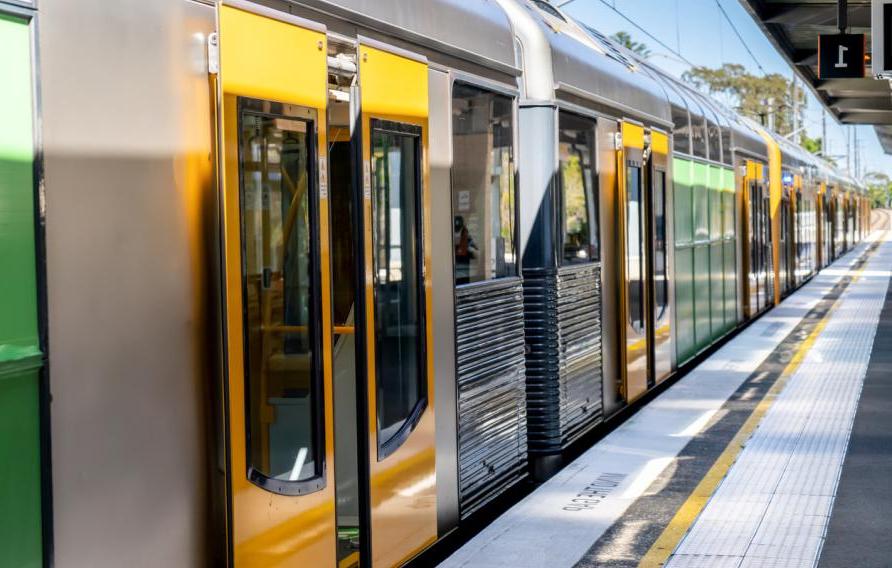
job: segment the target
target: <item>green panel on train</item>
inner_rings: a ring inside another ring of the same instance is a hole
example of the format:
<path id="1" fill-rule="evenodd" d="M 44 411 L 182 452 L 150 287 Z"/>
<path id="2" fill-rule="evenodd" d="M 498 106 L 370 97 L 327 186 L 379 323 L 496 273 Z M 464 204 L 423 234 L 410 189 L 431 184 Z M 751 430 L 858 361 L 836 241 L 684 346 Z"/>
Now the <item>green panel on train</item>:
<path id="1" fill-rule="evenodd" d="M 725 332 L 737 325 L 737 270 L 736 257 L 737 253 L 736 242 L 736 223 L 735 178 L 733 169 L 724 169 L 723 190 L 722 196 L 723 202 L 723 225 L 724 231 L 729 237 L 724 243 L 724 264 Z"/>
<path id="2" fill-rule="evenodd" d="M 0 295 L 0 436 L 0 566 L 37 567 L 42 566 L 41 531 L 39 378 L 42 361 L 38 335 L 34 211 L 31 40 L 29 22 L 16 17 L 0 15 L 0 76 L 4 78 L 0 92 L 0 186 L 0 265 L 4 268 Z"/>
<path id="3" fill-rule="evenodd" d="M 694 162 L 693 167 L 693 203 L 694 235 L 695 239 L 693 272 L 694 292 L 694 334 L 697 352 L 707 346 L 711 341 L 712 336 L 711 327 L 711 320 L 709 232 L 709 187 L 710 179 L 709 168 L 706 164 Z"/>
<path id="4" fill-rule="evenodd" d="M 722 334 L 724 326 L 724 286 L 723 282 L 724 270 L 722 239 L 722 193 L 723 172 L 721 168 L 714 166 L 709 166 L 708 170 L 709 220 L 709 247 L 710 267 L 709 271 L 710 301 L 710 331 L 709 344 L 718 339 Z"/>
<path id="5" fill-rule="evenodd" d="M 692 186 L 692 161 L 676 158 L 673 161 L 673 189 L 675 232 L 675 282 L 677 357 L 680 363 L 689 359 L 696 353 L 696 345 L 694 339 L 694 294 L 693 271 L 693 225 Z"/>

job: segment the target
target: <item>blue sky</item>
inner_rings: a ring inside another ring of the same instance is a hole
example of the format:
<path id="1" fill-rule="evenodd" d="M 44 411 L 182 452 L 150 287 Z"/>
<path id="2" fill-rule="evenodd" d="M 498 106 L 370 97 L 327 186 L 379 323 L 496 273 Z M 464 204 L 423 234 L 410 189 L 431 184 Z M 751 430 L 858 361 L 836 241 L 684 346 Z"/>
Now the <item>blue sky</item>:
<path id="1" fill-rule="evenodd" d="M 653 53 L 650 61 L 677 76 L 690 67 L 671 51 L 677 52 L 693 64 L 718 67 L 725 63 L 741 63 L 753 74 L 762 74 L 759 64 L 766 73 L 779 73 L 792 78 L 793 71 L 764 35 L 754 21 L 737 0 L 572 0 L 562 7 L 568 14 L 610 36 L 620 30 L 628 32 L 635 40 L 645 43 Z M 872 127 L 859 125 L 857 134 L 861 152 L 862 173 L 869 171 L 880 171 L 892 175 L 892 157 L 883 152 Z M 828 150 L 831 155 L 840 155 L 837 162 L 844 168 L 846 164 L 846 135 L 850 128 L 837 123 L 828 112 L 827 119 Z M 821 105 L 811 91 L 806 88 L 808 102 L 805 115 L 806 129 L 809 136 L 821 137 Z M 720 12 L 717 2 L 723 7 L 751 51 L 751 56 Z M 668 46 L 672 51 L 667 49 L 625 20 L 616 11 L 621 13 Z M 567 0 L 552 0 L 559 6 Z"/>

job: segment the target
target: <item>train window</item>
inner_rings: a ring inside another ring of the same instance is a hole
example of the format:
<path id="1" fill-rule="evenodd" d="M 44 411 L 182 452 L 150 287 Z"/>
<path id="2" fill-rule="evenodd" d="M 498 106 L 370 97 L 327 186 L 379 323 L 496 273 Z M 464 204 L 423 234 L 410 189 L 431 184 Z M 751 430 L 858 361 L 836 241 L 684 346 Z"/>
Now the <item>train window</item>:
<path id="1" fill-rule="evenodd" d="M 533 3 L 537 8 L 553 17 L 560 19 L 562 21 L 567 21 L 562 14 L 548 2 L 544 0 L 532 0 Z"/>
<path id="2" fill-rule="evenodd" d="M 513 148 L 513 100 L 508 97 L 458 83 L 453 87 L 453 145 L 452 192 L 454 223 L 454 267 L 456 285 L 517 275 L 516 250 L 515 242 L 516 236 L 515 178 Z"/>
<path id="3" fill-rule="evenodd" d="M 626 267 L 628 287 L 628 311 L 629 323 L 635 331 L 640 332 L 644 329 L 644 257 L 643 242 L 644 238 L 643 229 L 643 207 L 641 183 L 641 168 L 636 165 L 628 164 L 626 170 L 627 187 L 626 250 Z"/>
<path id="4" fill-rule="evenodd" d="M 378 436 L 378 460 L 383 459 L 400 446 L 416 423 L 426 405 L 424 301 L 420 244 L 421 226 L 421 131 L 419 127 L 386 121 L 372 120 L 371 151 L 373 190 L 372 232 L 374 276 L 374 324 L 376 367 L 376 401 Z"/>
<path id="5" fill-rule="evenodd" d="M 666 233 L 666 201 L 665 196 L 666 190 L 665 186 L 666 172 L 659 170 L 655 170 L 654 175 L 653 194 L 654 238 L 654 275 L 655 297 L 655 320 L 659 321 L 664 315 L 668 302 L 667 248 Z"/>
<path id="6" fill-rule="evenodd" d="M 598 240 L 597 205 L 594 168 L 595 134 L 595 124 L 594 120 L 562 112 L 559 117 L 559 152 L 560 166 L 562 237 L 562 261 L 563 265 L 593 261 L 599 259 Z"/>
<path id="7" fill-rule="evenodd" d="M 709 119 L 707 122 L 708 148 L 708 153 L 709 159 L 716 162 L 720 162 L 722 160 L 721 149 L 721 139 L 720 130 L 718 124 Z"/>
<path id="8" fill-rule="evenodd" d="M 243 280 L 248 462 L 249 478 L 260 485 L 270 478 L 282 482 L 303 482 L 322 475 L 321 387 L 319 318 L 316 246 L 316 205 L 313 198 L 314 176 L 314 121 L 307 111 L 284 105 L 239 99 L 239 139 Z"/>
<path id="9" fill-rule="evenodd" d="M 706 128 L 705 119 L 692 114 L 691 117 L 691 128 L 692 154 L 699 157 L 706 158 L 707 154 Z"/>
<path id="10" fill-rule="evenodd" d="M 671 114 L 674 125 L 673 139 L 674 145 L 674 151 L 686 154 L 691 154 L 690 129 L 690 124 L 688 112 L 686 108 L 672 103 L 671 108 Z"/>
<path id="11" fill-rule="evenodd" d="M 803 209 L 804 204 L 801 193 L 798 189 L 794 194 L 793 221 L 793 228 L 795 236 L 793 240 L 794 254 L 794 261 L 797 272 L 803 267 L 806 260 L 805 239 L 805 227 L 804 225 L 805 217 Z"/>
<path id="12" fill-rule="evenodd" d="M 723 164 L 731 165 L 733 160 L 731 149 L 731 129 L 724 125 L 721 129 L 722 158 Z"/>
<path id="13" fill-rule="evenodd" d="M 755 312 L 761 304 L 759 300 L 759 284 L 758 275 L 760 271 L 761 244 L 760 240 L 761 230 L 760 199 L 755 182 L 750 182 L 748 189 L 750 210 L 749 221 L 749 232 L 750 248 L 749 252 L 750 264 L 749 271 L 752 276 L 750 280 L 754 288 L 751 292 L 751 296 L 754 300 L 752 308 Z"/>

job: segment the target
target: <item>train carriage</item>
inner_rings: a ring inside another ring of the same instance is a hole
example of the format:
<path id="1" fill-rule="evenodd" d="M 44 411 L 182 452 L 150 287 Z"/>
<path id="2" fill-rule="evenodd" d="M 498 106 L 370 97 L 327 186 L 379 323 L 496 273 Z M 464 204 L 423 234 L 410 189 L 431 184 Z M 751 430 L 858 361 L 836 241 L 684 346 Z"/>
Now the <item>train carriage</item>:
<path id="1" fill-rule="evenodd" d="M 545 3 L 501 3 L 513 22 L 524 59 L 524 78 L 519 123 L 521 135 L 520 206 L 520 241 L 526 317 L 529 451 L 536 476 L 547 476 L 556 467 L 563 449 L 627 403 L 644 394 L 655 372 L 662 378 L 671 372 L 668 293 L 651 289 L 648 274 L 657 269 L 662 287 L 668 283 L 665 250 L 654 266 L 650 247 L 651 231 L 665 231 L 666 224 L 651 222 L 649 184 L 655 176 L 664 184 L 656 203 L 660 216 L 666 213 L 665 181 L 668 174 L 668 108 L 656 84 L 621 53 Z M 617 219 L 625 229 L 614 232 Z M 602 298 L 619 298 L 602 305 Z M 555 144 L 541 144 L 541 140 L 555 140 Z M 661 300 L 654 309 L 652 299 Z"/>
<path id="2" fill-rule="evenodd" d="M 0 254 L 16 277 L 0 328 L 0 407 L 17 411 L 0 413 L 1 493 L 16 517 L 15 530 L 0 522 L 0 564 L 232 566 L 393 566 L 410 561 L 528 478 L 552 475 L 566 453 L 641 399 L 857 244 L 868 233 L 869 204 L 856 180 L 655 68 L 544 0 L 423 0 L 186 0 L 128 1 L 0 0 L 0 43 L 8 47 L 1 65 L 13 82 L 2 92 L 10 126 L 0 136 Z"/>

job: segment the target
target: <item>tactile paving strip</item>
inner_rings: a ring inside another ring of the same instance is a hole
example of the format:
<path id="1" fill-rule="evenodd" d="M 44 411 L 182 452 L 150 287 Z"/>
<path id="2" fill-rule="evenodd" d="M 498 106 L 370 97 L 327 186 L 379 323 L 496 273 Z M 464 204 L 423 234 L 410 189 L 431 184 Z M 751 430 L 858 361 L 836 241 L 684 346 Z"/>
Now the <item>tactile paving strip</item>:
<path id="1" fill-rule="evenodd" d="M 741 453 L 726 477 L 667 563 L 670 568 L 709 566 L 748 567 L 813 567 L 818 559 L 826 530 L 882 307 L 889 283 L 892 260 L 892 240 L 882 243 L 840 298 L 825 327 Z"/>

